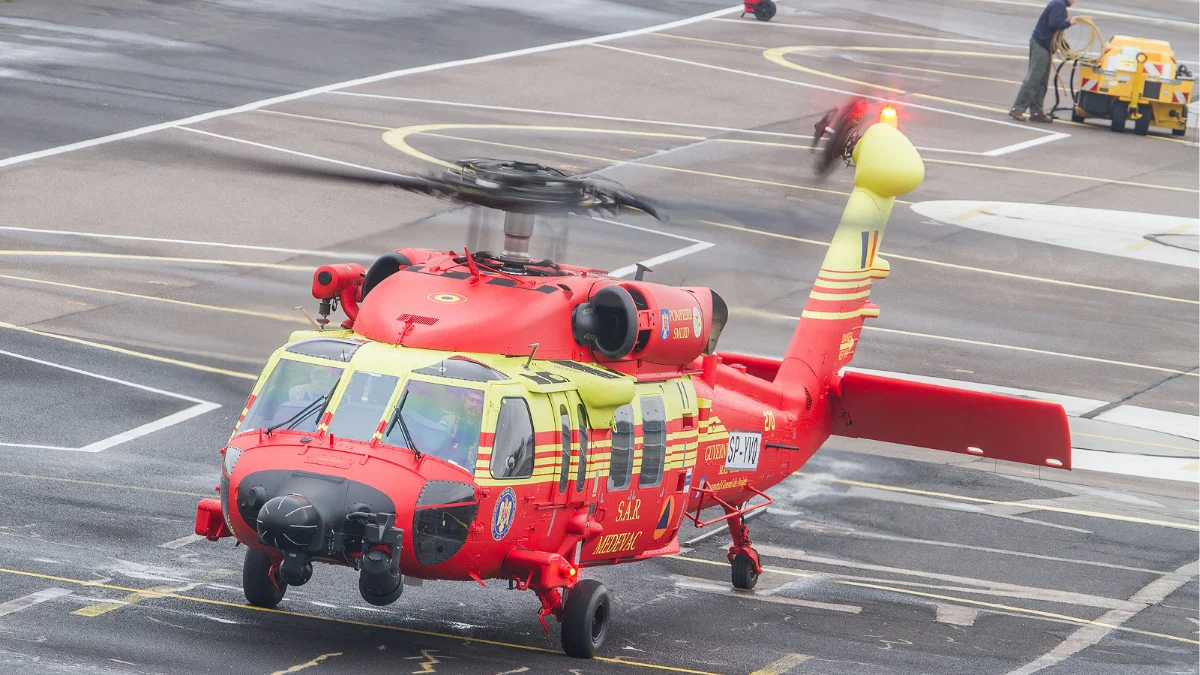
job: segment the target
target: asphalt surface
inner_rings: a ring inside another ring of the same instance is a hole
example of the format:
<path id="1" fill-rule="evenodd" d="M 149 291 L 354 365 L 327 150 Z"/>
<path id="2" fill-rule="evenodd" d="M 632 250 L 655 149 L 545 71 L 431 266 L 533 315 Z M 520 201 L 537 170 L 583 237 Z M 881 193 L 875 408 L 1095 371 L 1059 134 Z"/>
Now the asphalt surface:
<path id="1" fill-rule="evenodd" d="M 818 180 L 807 145 L 816 118 L 861 81 L 900 89 L 901 127 L 923 150 L 928 176 L 909 201 L 964 199 L 1067 205 L 1197 218 L 1197 138 L 1116 136 L 1100 123 L 1023 126 L 1003 116 L 1022 70 L 1022 50 L 1037 9 L 1016 1 L 817 2 L 783 8 L 769 25 L 731 15 L 647 34 L 375 81 L 0 167 L 0 172 L 0 451 L 0 672 L 318 672 L 566 673 L 670 671 L 713 673 L 1197 673 L 1197 483 L 1028 467 L 843 439 L 832 440 L 803 470 L 770 492 L 776 502 L 749 523 L 768 568 L 754 594 L 731 591 L 721 528 L 685 532 L 680 556 L 593 571 L 613 592 L 616 612 L 603 660 L 582 663 L 559 655 L 557 627 L 542 633 L 535 597 L 503 586 L 425 582 L 384 610 L 362 604 L 351 573 L 324 567 L 271 613 L 247 607 L 240 588 L 241 549 L 190 539 L 196 500 L 213 494 L 223 444 L 267 355 L 307 321 L 292 307 L 316 308 L 307 290 L 314 266 L 335 261 L 367 262 L 395 246 L 495 247 L 498 219 L 393 190 L 295 174 L 335 160 L 397 172 L 434 170 L 426 159 L 484 155 L 536 160 L 612 178 L 645 195 L 719 205 L 665 226 L 645 218 L 540 223 L 534 254 L 616 270 L 706 241 L 713 246 L 652 265 L 651 280 L 713 286 L 733 308 L 722 349 L 779 355 L 791 332 L 849 188 L 849 169 Z M 579 3 L 574 13 L 475 1 L 470 10 L 396 9 L 397 3 L 363 3 L 353 12 L 324 3 L 227 2 L 73 7 L 19 2 L 0 4 L 0 16 L 56 25 L 0 23 L 6 44 L 54 44 L 78 60 L 50 67 L 34 59 L 1 81 L 0 152 L 8 157 L 395 69 L 630 29 L 719 8 L 705 3 Z M 898 203 L 883 247 L 893 272 L 871 298 L 883 311 L 866 329 L 853 365 L 1197 415 L 1197 270 L 985 232 L 927 218 Z M 1088 3 L 1107 33 L 1148 34 L 1170 40 L 1183 61 L 1197 58 L 1194 6 Z M 1196 456 L 1195 440 L 1096 420 L 1075 427 L 1080 442 L 1111 451 Z M 822 46 L 784 58 L 807 72 L 764 58 L 764 49 Z M 387 130 L 427 125 L 406 136 L 410 154 L 382 139 Z M 1056 133 L 1068 136 L 991 155 Z M 18 68 L 6 48 L 0 68 Z"/>

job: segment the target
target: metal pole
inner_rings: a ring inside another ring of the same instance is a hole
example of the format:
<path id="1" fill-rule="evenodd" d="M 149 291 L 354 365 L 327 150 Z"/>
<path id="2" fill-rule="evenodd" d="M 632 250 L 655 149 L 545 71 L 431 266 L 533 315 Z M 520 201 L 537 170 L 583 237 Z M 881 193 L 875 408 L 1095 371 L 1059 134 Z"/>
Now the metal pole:
<path id="1" fill-rule="evenodd" d="M 506 212 L 504 222 L 504 233 L 505 237 L 503 255 L 514 260 L 528 261 L 530 259 L 529 252 L 530 241 L 532 237 L 535 223 L 535 216 L 531 214 Z"/>

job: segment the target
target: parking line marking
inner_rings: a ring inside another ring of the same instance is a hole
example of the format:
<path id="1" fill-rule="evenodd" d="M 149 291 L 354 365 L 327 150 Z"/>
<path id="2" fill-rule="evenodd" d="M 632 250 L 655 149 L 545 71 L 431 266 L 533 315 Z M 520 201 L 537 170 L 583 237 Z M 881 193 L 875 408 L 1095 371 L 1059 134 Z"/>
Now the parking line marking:
<path id="1" fill-rule="evenodd" d="M 712 21 L 735 23 L 745 26 L 749 25 L 808 30 L 815 31 L 865 35 L 882 37 L 912 39 L 954 43 L 984 45 L 1023 50 L 1027 50 L 1029 46 L 1023 45 L 967 39 L 947 38 L 935 37 L 913 34 L 883 32 L 788 23 L 775 21 L 765 24 L 756 24 L 737 19 L 716 18 Z"/>
<path id="2" fill-rule="evenodd" d="M 292 265 L 276 263 L 236 261 L 229 260 L 188 258 L 133 254 L 125 254 L 79 251 L 53 250 L 33 250 L 13 249 L 11 250 L 0 250 L 0 256 L 66 257 L 133 260 L 157 262 L 211 265 L 273 269 L 310 272 L 316 268 L 312 265 Z M 10 277 L 16 279 L 21 277 Z"/>
<path id="3" fill-rule="evenodd" d="M 52 587 L 29 594 L 15 599 L 0 603 L 0 617 L 6 616 L 27 608 L 53 599 L 71 594 L 72 590 L 56 587 Z"/>
<path id="4" fill-rule="evenodd" d="M 158 591 L 154 589 L 139 589 L 7 568 L 0 568 L 0 573 L 80 585 L 98 587 L 146 596 L 140 599 L 157 598 L 168 598 L 188 601 L 246 611 L 252 611 L 324 621 L 337 624 L 380 629 L 410 634 L 441 638 L 461 642 L 476 643 L 536 652 L 560 655 L 560 651 L 547 648 L 426 630 L 309 614 L 294 611 L 263 608 L 250 605 L 180 594 L 176 592 Z M 595 661 L 694 675 L 722 675 L 711 672 L 635 661 L 621 658 L 595 657 Z"/>
<path id="5" fill-rule="evenodd" d="M 97 146 L 154 132 L 209 120 L 321 94 L 410 75 L 490 62 L 631 37 L 655 31 L 673 29 L 740 11 L 742 6 L 738 5 L 658 25 L 574 40 L 403 69 L 326 85 L 284 95 L 265 99 L 230 108 L 208 112 L 168 122 L 155 124 L 114 134 L 7 158 L 0 160 L 0 168 L 55 155 Z"/>
<path id="6" fill-rule="evenodd" d="M 809 660 L 814 657 L 805 654 L 791 653 L 753 672 L 749 675 L 782 675 L 792 668 Z"/>
<path id="7" fill-rule="evenodd" d="M 159 545 L 162 548 L 175 550 L 196 542 L 207 539 L 205 536 L 196 534 L 193 533 L 164 543 Z"/>
<path id="8" fill-rule="evenodd" d="M 276 252 L 325 257 L 373 259 L 377 257 L 373 254 L 299 249 L 192 240 L 85 232 L 10 226 L 0 226 L 0 231 L 26 232 L 36 234 L 46 234 L 58 236 L 69 236 L 164 243 L 231 248 L 269 252 Z"/>
<path id="9" fill-rule="evenodd" d="M 207 498 L 212 496 L 211 494 L 197 493 L 142 486 L 110 483 L 77 479 L 10 472 L 0 472 L 0 478 L 14 478 L 32 480 L 37 480 L 116 489 L 191 497 Z"/>

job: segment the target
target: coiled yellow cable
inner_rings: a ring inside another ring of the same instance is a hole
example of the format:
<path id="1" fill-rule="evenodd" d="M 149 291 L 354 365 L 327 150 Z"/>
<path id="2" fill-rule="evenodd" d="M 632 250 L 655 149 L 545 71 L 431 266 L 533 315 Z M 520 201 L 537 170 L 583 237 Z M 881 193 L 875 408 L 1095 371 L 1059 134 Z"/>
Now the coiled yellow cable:
<path id="1" fill-rule="evenodd" d="M 1059 57 L 1063 61 L 1069 61 L 1082 60 L 1094 47 L 1098 53 L 1104 44 L 1102 33 L 1089 16 L 1076 17 L 1074 27 L 1082 26 L 1086 31 L 1084 35 L 1087 40 L 1078 47 L 1073 47 L 1065 37 L 1069 29 L 1056 33 L 1052 40 L 1052 54 Z"/>

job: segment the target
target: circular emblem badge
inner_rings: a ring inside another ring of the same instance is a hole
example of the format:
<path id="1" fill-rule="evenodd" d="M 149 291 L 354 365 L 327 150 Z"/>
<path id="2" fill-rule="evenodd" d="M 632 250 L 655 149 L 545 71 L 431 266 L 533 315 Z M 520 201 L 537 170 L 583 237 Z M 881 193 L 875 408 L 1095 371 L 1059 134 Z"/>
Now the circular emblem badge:
<path id="1" fill-rule="evenodd" d="M 702 330 L 702 320 L 700 308 L 697 306 L 692 307 L 693 332 L 694 336 L 698 338 L 701 336 Z"/>
<path id="2" fill-rule="evenodd" d="M 506 488 L 498 498 L 494 507 L 491 528 L 493 538 L 498 541 L 504 538 L 510 530 L 515 517 L 516 501 L 515 494 L 512 488 Z"/>
<path id="3" fill-rule="evenodd" d="M 437 302 L 447 304 L 455 304 L 465 302 L 466 298 L 460 295 L 452 293 L 435 293 L 427 296 L 428 299 Z"/>
<path id="4" fill-rule="evenodd" d="M 664 340 L 668 339 L 670 332 L 670 315 L 668 310 L 664 309 L 660 311 L 661 334 L 660 339 Z"/>

